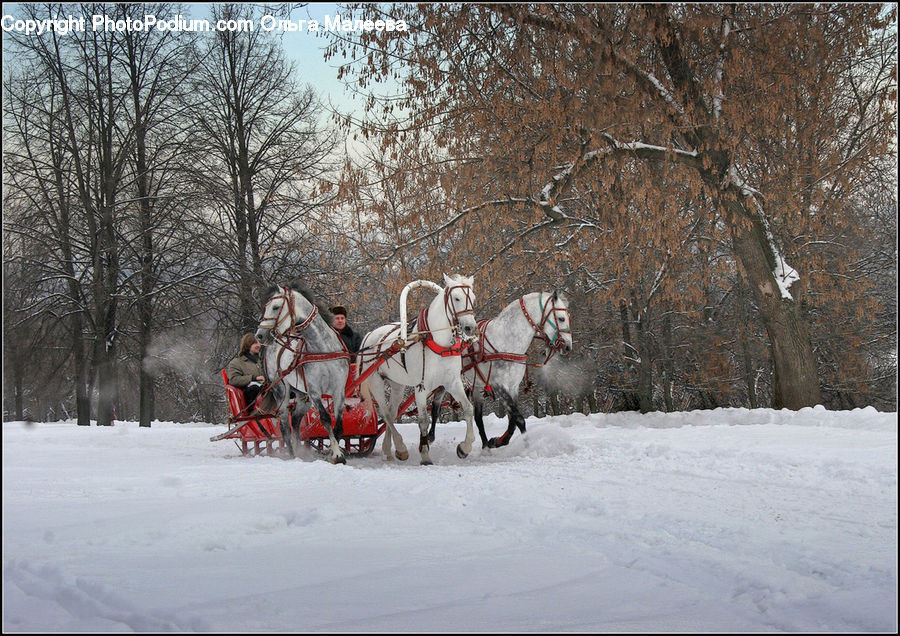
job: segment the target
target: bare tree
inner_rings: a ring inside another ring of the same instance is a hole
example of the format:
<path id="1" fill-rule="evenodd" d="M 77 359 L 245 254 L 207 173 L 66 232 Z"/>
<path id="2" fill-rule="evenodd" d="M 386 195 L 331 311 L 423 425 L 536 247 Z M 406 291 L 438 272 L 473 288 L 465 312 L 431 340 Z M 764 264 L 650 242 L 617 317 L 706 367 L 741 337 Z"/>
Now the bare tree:
<path id="1" fill-rule="evenodd" d="M 210 254 L 218 258 L 224 283 L 222 298 L 236 298 L 236 304 L 221 305 L 222 321 L 238 332 L 255 328 L 259 308 L 252 292 L 271 275 L 276 275 L 287 266 L 299 269 L 300 263 L 292 263 L 289 257 L 313 258 L 314 242 L 309 215 L 329 199 L 319 183 L 330 167 L 327 161 L 334 142 L 318 119 L 316 95 L 310 87 L 299 87 L 294 66 L 286 62 L 279 44 L 272 34 L 258 29 L 250 32 L 224 31 L 213 33 L 199 45 L 200 68 L 189 80 L 197 102 L 192 109 L 196 165 L 191 181 L 207 198 L 202 210 L 210 227 L 204 239 Z M 213 19 L 250 18 L 256 9 L 251 5 L 224 4 L 213 6 Z"/>
<path id="2" fill-rule="evenodd" d="M 17 213 L 4 218 L 8 230 L 22 237 L 21 251 L 13 257 L 20 263 L 34 263 L 46 280 L 57 284 L 39 287 L 69 327 L 78 422 L 83 425 L 90 423 L 90 397 L 96 385 L 98 392 L 97 424 L 110 424 L 128 400 L 120 394 L 121 363 L 129 356 L 121 338 L 134 326 L 137 335 L 141 426 L 148 426 L 153 416 L 153 380 L 143 367 L 153 330 L 163 323 L 155 317 L 153 307 L 170 302 L 174 291 L 205 272 L 202 267 L 186 273 L 184 266 L 196 264 L 189 251 L 198 249 L 183 230 L 184 211 L 194 203 L 177 194 L 187 131 L 178 96 L 185 88 L 179 78 L 190 71 L 187 45 L 192 33 L 153 31 L 89 31 L 18 38 L 9 44 L 19 63 L 4 78 L 4 178 L 12 187 L 8 195 Z M 138 5 L 81 5 L 85 15 L 111 10 L 115 19 L 148 10 Z M 27 6 L 32 18 L 52 17 L 59 10 L 55 5 Z M 177 8 L 164 4 L 150 7 L 162 19 Z"/>

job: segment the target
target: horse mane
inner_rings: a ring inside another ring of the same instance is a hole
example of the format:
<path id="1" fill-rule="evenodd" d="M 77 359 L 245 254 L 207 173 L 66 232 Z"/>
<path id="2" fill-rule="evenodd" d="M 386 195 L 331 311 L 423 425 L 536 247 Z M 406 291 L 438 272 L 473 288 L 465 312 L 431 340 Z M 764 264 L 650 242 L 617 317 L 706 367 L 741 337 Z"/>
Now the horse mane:
<path id="1" fill-rule="evenodd" d="M 317 307 L 320 314 L 327 324 L 331 325 L 333 321 L 333 316 L 328 308 L 322 302 L 318 301 L 303 281 L 299 278 L 295 278 L 288 283 L 288 287 L 298 292 L 311 304 Z"/>
<path id="2" fill-rule="evenodd" d="M 267 287 L 256 289 L 256 295 L 259 300 L 261 304 L 266 302 L 273 295 L 281 289 L 278 286 L 270 283 Z"/>
<path id="3" fill-rule="evenodd" d="M 568 303 L 568 299 L 564 292 L 562 290 L 556 289 L 555 289 L 553 293 L 553 297 L 560 300 L 560 301 Z"/>

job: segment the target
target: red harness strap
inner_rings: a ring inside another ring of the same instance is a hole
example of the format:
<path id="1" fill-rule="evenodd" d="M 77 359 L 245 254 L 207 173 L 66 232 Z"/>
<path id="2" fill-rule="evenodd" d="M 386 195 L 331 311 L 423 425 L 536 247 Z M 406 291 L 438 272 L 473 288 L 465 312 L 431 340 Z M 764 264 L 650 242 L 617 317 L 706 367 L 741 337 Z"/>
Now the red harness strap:
<path id="1" fill-rule="evenodd" d="M 461 338 L 457 336 L 448 348 L 436 343 L 430 330 L 427 323 L 427 307 L 420 310 L 418 318 L 418 331 L 423 337 L 425 346 L 442 357 L 460 356 L 464 349 L 468 348 L 468 343 L 464 344 Z"/>
<path id="2" fill-rule="evenodd" d="M 295 324 L 284 334 L 275 333 L 274 340 L 282 345 L 276 361 L 276 377 L 261 391 L 260 396 L 268 393 L 290 373 L 297 370 L 303 384 L 303 390 L 306 391 L 306 380 L 303 366 L 310 363 L 328 361 L 338 359 L 347 359 L 349 364 L 351 355 L 342 339 L 338 336 L 338 341 L 341 345 L 341 350 L 332 352 L 311 352 L 306 350 L 306 340 L 301 334 L 312 322 L 318 314 L 318 307 L 313 303 L 313 309 L 303 322 Z M 289 317 L 293 322 L 295 314 L 293 295 L 287 287 L 283 287 L 284 298 Z M 293 354 L 293 358 L 286 367 L 282 367 L 282 357 L 287 350 Z M 275 324 L 270 328 L 273 332 L 279 323 L 282 309 L 274 320 Z M 265 367 L 265 358 L 263 358 L 263 367 L 264 375 L 269 376 Z"/>
<path id="3" fill-rule="evenodd" d="M 483 320 L 478 323 L 479 333 L 478 346 L 470 349 L 466 354 L 467 360 L 462 369 L 463 374 L 472 368 L 484 386 L 484 391 L 492 396 L 492 387 L 490 383 L 493 367 L 493 361 L 502 361 L 526 364 L 528 358 L 527 354 L 517 354 L 499 351 L 488 339 L 486 333 L 486 328 L 490 320 Z M 488 363 L 488 370 L 485 376 L 478 365 L 483 363 Z"/>
<path id="4" fill-rule="evenodd" d="M 342 339 L 338 338 L 341 345 L 341 351 L 325 352 L 311 352 L 306 349 L 307 340 L 301 334 L 303 330 L 311 324 L 312 320 L 317 314 L 316 306 L 304 322 L 296 325 L 284 335 L 282 342 L 283 346 L 276 362 L 276 368 L 281 370 L 276 379 L 271 382 L 269 386 L 274 386 L 290 373 L 297 369 L 305 388 L 306 384 L 304 365 L 311 363 L 328 361 L 338 359 L 345 359 L 350 360 L 351 355 Z M 289 351 L 295 355 L 287 367 L 282 367 L 281 358 L 285 351 Z"/>

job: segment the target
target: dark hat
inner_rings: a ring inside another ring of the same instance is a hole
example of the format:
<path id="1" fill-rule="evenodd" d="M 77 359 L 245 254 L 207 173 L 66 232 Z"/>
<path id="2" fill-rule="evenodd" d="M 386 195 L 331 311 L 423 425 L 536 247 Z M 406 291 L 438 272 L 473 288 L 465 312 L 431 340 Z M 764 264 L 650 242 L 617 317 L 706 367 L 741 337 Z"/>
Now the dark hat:
<path id="1" fill-rule="evenodd" d="M 330 312 L 334 315 L 344 315 L 346 318 L 347 312 L 345 307 L 341 305 L 336 305 L 330 308 Z"/>

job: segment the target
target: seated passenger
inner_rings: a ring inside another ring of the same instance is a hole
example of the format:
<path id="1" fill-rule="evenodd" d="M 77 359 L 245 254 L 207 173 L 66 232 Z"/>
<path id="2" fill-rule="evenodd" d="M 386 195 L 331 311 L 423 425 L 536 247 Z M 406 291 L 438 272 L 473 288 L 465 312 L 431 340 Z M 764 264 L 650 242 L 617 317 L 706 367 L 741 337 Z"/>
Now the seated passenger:
<path id="1" fill-rule="evenodd" d="M 263 387 L 265 380 L 262 370 L 259 356 L 261 345 L 256 339 L 254 333 L 247 333 L 242 337 L 238 355 L 229 362 L 226 370 L 230 384 L 243 390 L 247 407 L 245 412 L 253 413 L 256 399 Z"/>

